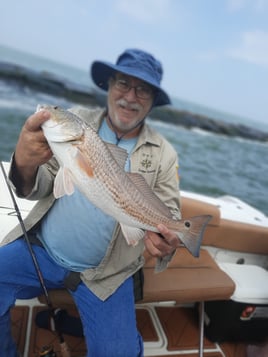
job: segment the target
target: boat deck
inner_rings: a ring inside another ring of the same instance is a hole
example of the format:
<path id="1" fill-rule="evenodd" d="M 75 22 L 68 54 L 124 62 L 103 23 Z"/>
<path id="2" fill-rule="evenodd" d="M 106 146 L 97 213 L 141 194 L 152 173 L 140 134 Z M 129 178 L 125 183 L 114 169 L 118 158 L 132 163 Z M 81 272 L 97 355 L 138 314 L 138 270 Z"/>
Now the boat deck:
<path id="1" fill-rule="evenodd" d="M 145 356 L 164 357 L 171 356 L 175 357 L 177 356 L 194 357 L 198 356 L 199 337 L 197 313 L 193 307 L 181 306 L 169 306 L 137 305 L 137 321 L 139 330 L 143 337 L 145 344 Z M 58 357 L 60 357 L 58 342 L 55 333 L 39 328 L 35 324 L 35 315 L 47 306 L 37 305 L 31 307 L 24 305 L 18 305 L 12 309 L 12 325 L 13 335 L 20 351 L 24 357 L 37 357 L 40 349 L 45 345 L 52 345 Z M 246 357 L 246 344 L 240 343 L 236 344 L 232 343 L 214 343 L 205 338 L 204 341 L 204 357 Z M 86 347 L 83 338 L 79 338 L 67 335 L 63 335 L 71 351 L 73 357 L 81 357 L 86 355 Z M 77 312 L 74 307 L 61 307 L 67 309 L 70 315 L 77 316 Z"/>

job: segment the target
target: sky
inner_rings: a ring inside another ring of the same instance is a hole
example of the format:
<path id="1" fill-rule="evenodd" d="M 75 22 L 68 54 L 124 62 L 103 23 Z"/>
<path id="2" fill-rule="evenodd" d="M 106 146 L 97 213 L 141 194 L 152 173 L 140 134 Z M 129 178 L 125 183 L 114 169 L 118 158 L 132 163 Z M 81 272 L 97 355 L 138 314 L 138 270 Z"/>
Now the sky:
<path id="1" fill-rule="evenodd" d="M 258 122 L 268 122 L 268 0 L 47 0 L 43 1 L 33 0 L 0 0 L 0 44 L 14 48 L 87 70 L 92 61 L 97 60 L 115 62 L 119 54 L 127 48 L 140 48 L 152 53 L 162 64 L 164 69 L 163 88 L 172 96 L 218 110 L 254 120 Z"/>

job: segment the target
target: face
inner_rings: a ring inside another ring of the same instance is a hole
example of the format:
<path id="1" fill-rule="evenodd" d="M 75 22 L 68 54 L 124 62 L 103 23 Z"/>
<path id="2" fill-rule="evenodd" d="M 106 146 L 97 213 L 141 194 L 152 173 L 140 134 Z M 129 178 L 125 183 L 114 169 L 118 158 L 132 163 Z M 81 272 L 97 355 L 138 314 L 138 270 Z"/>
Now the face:
<path id="1" fill-rule="evenodd" d="M 131 76 L 125 75 L 121 73 L 117 73 L 114 78 L 111 79 L 109 83 L 108 98 L 108 113 L 111 119 L 114 130 L 115 128 L 118 134 L 125 134 L 124 137 L 132 137 L 137 135 L 140 129 L 140 126 L 136 127 L 136 125 L 144 119 L 151 109 L 153 103 L 154 95 L 153 88 L 141 80 Z"/>

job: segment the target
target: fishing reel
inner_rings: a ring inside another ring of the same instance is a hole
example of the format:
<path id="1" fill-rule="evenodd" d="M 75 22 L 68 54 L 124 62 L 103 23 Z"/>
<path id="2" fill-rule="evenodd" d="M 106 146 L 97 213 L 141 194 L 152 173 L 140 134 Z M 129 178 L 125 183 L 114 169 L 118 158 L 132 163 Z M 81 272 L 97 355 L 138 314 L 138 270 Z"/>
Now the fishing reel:
<path id="1" fill-rule="evenodd" d="M 54 351 L 52 346 L 48 345 L 49 346 L 43 346 L 39 352 L 39 357 L 57 357 L 56 353 Z"/>

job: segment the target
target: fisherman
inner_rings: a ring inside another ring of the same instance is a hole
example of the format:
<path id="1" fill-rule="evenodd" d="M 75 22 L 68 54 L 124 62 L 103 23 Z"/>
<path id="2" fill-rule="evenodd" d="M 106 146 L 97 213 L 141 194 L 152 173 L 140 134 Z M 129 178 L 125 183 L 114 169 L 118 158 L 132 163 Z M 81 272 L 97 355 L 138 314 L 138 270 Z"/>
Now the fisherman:
<path id="1" fill-rule="evenodd" d="M 24 222 L 37 260 L 48 289 L 67 287 L 79 310 L 88 352 L 86 356 L 101 357 L 130 357 L 143 356 L 143 341 L 136 327 L 135 302 L 141 290 L 134 288 L 138 281 L 142 284 L 141 269 L 144 263 L 144 247 L 150 255 L 157 258 L 157 263 L 163 270 L 181 243 L 176 235 L 160 223 L 157 227 L 160 233 L 146 231 L 142 240 L 134 247 L 128 245 L 117 223 L 112 218 L 96 208 L 77 190 L 71 196 L 64 196 L 56 200 L 53 195 L 53 182 L 59 166 L 43 134 L 41 126 L 49 117 L 48 111 L 39 111 L 30 116 L 26 121 L 22 129 L 12 158 L 9 179 L 16 196 L 39 201 Z M 98 87 L 107 92 L 107 108 L 89 109 L 74 106 L 71 110 L 96 129 L 102 139 L 125 149 L 128 153 L 125 170 L 141 174 L 156 194 L 169 208 L 175 218 L 180 220 L 178 172 L 178 157 L 171 145 L 159 134 L 144 122 L 152 108 L 170 103 L 170 99 L 160 85 L 163 73 L 161 63 L 150 54 L 139 49 L 127 49 L 118 58 L 116 64 L 99 61 L 92 62 L 91 75 L 94 82 Z M 10 309 L 15 303 L 16 299 L 26 299 L 36 297 L 42 293 L 35 269 L 19 224 L 5 238 L 0 249 L 0 357 L 16 357 L 18 353 L 11 336 Z"/>

